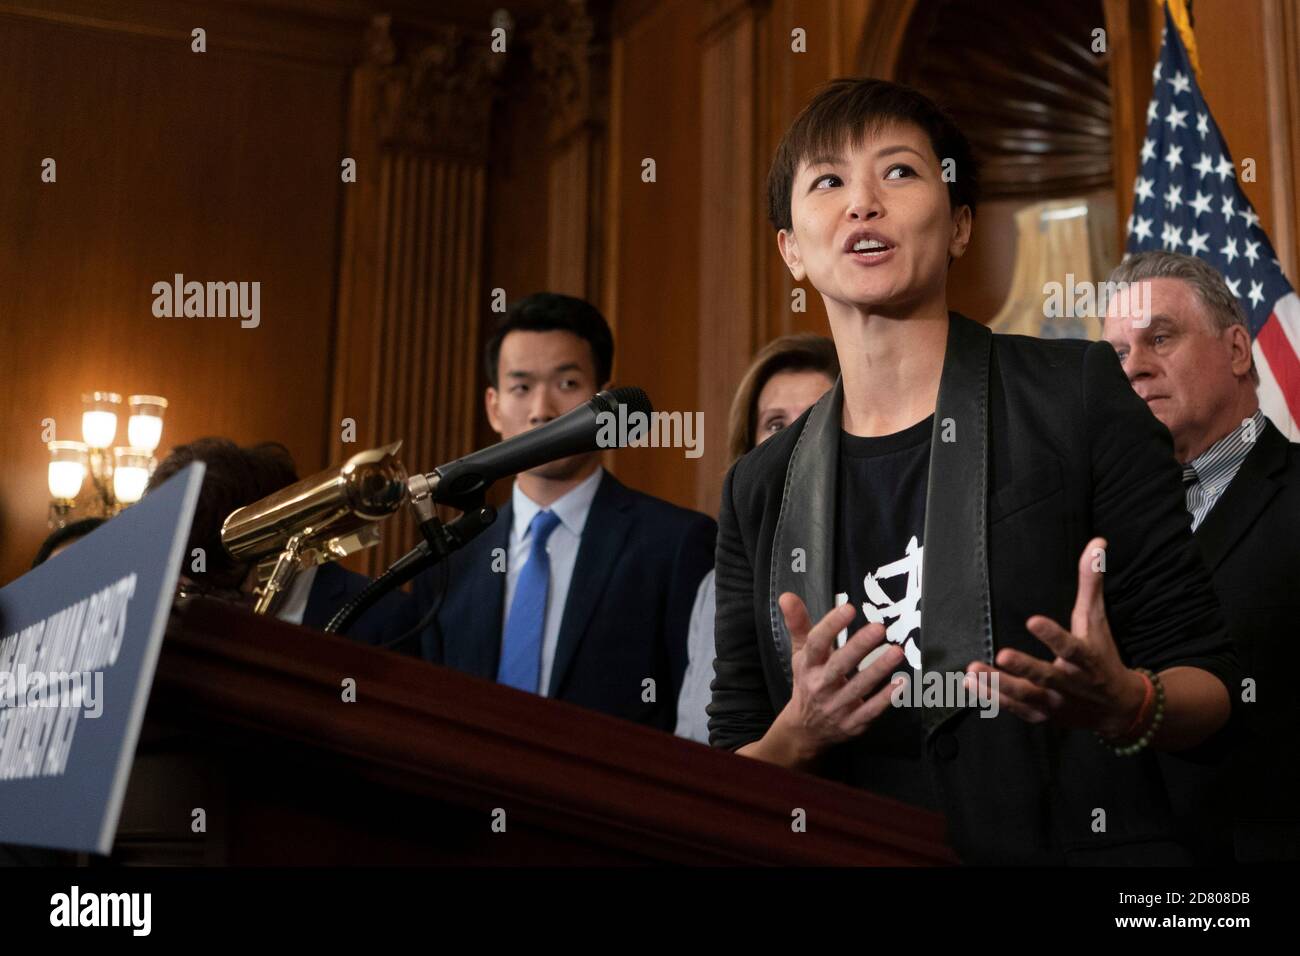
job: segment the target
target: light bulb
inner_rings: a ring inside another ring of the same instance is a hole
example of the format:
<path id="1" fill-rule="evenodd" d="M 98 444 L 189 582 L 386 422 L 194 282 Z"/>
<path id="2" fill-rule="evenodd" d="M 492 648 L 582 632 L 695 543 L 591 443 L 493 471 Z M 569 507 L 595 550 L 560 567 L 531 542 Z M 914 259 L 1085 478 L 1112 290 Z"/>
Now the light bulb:
<path id="1" fill-rule="evenodd" d="M 87 470 L 86 462 L 87 448 L 84 443 L 72 441 L 50 441 L 47 446 L 50 454 L 47 475 L 48 484 L 51 495 L 56 500 L 69 501 L 75 498 L 80 492 Z"/>
<path id="2" fill-rule="evenodd" d="M 142 395 L 131 395 L 128 400 L 130 411 L 128 422 L 128 440 L 132 447 L 151 453 L 160 445 L 164 415 L 169 403 L 162 396 Z"/>
<path id="3" fill-rule="evenodd" d="M 113 477 L 114 489 L 114 495 L 118 502 L 125 504 L 131 504 L 139 501 L 142 497 L 149 478 L 148 469 L 144 467 L 129 465 L 119 465 L 115 468 Z"/>
<path id="4" fill-rule="evenodd" d="M 57 499 L 68 500 L 74 499 L 80 492 L 85 476 L 86 470 L 84 465 L 79 462 L 71 461 L 50 461 L 48 468 L 48 483 L 51 496 Z"/>
<path id="5" fill-rule="evenodd" d="M 163 420 L 159 417 L 151 415 L 136 414 L 129 417 L 128 425 L 128 438 L 131 446 L 153 452 L 158 446 L 161 439 Z"/>
<path id="6" fill-rule="evenodd" d="M 115 438 L 117 425 L 117 415 L 113 412 L 101 410 L 84 411 L 82 425 L 84 442 L 93 448 L 106 448 L 110 446 Z"/>

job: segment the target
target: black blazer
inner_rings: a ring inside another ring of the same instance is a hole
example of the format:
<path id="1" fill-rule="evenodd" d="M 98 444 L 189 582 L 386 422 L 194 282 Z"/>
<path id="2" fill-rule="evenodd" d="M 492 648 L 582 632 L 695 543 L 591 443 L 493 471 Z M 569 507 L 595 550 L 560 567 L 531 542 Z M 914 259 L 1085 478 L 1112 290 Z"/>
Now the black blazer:
<path id="1" fill-rule="evenodd" d="M 675 727 L 677 699 L 687 661 L 687 632 L 698 585 L 712 565 L 717 526 L 712 519 L 628 488 L 607 472 L 602 476 L 585 525 L 566 601 L 547 696 L 669 731 Z M 422 651 L 425 658 L 493 681 L 496 677 L 502 636 L 506 573 L 493 571 L 493 551 L 508 552 L 514 510 L 508 502 L 501 510 L 493 526 L 448 559 L 448 586 L 433 625 L 423 633 Z M 415 593 L 421 615 L 432 606 L 441 572 L 436 567 L 416 578 Z M 654 699 L 646 701 L 645 679 L 654 679 Z"/>
<path id="2" fill-rule="evenodd" d="M 1290 443 L 1269 421 L 1232 482 L 1194 534 L 1240 656 L 1243 676 L 1254 681 L 1256 701 L 1241 703 L 1242 688 L 1232 689 L 1237 702 L 1229 758 L 1202 748 L 1197 755 L 1161 755 L 1176 810 L 1195 838 L 1204 861 L 1300 860 L 1300 697 L 1291 679 L 1300 669 L 1300 444 Z"/>
<path id="3" fill-rule="evenodd" d="M 985 327 L 952 312 L 932 440 L 924 538 L 921 652 L 924 671 L 949 673 L 1010 646 L 1050 660 L 1050 652 L 1023 628 L 1025 619 L 1038 612 L 1068 625 L 1076 594 L 1078 557 L 1093 534 L 1108 538 L 1105 595 L 1110 623 L 1126 662 L 1159 670 L 1178 664 L 1204 667 L 1232 683 L 1236 660 L 1194 543 L 1169 435 L 1132 391 L 1110 344 L 992 335 Z M 1187 862 L 1154 756 L 1116 757 L 1087 732 L 1024 722 L 1005 711 L 989 720 L 968 709 L 923 709 L 926 759 L 955 850 L 967 861 L 996 863 Z M 776 599 L 785 590 L 801 594 L 814 622 L 831 609 L 842 384 L 838 384 L 800 419 L 736 463 L 725 480 L 717 552 L 716 664 L 710 715 L 711 743 L 733 749 L 761 737 L 791 695 L 790 642 Z M 835 752 L 826 755 L 830 768 L 856 766 L 854 784 L 871 787 L 870 773 Z M 804 548 L 806 571 L 790 558 L 795 548 Z M 866 745 L 859 739 L 834 750 Z"/>
<path id="4" fill-rule="evenodd" d="M 303 626 L 323 630 L 335 613 L 372 582 L 367 576 L 349 570 L 331 561 L 318 566 L 309 594 L 302 621 Z M 414 601 L 411 594 L 398 590 L 387 594 L 358 618 L 349 630 L 347 637 L 372 645 L 388 643 L 415 627 L 418 620 Z"/>

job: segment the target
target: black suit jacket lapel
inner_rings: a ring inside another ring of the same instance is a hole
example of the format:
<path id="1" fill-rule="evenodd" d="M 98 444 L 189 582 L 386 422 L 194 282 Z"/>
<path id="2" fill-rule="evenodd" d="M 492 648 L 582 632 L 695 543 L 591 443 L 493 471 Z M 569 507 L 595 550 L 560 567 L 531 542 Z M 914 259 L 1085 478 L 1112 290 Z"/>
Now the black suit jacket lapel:
<path id="1" fill-rule="evenodd" d="M 620 555 L 631 524 L 631 500 L 624 487 L 607 471 L 602 477 L 587 518 L 569 586 L 549 682 L 548 696 L 557 697 L 580 646 L 600 598 L 605 591 L 608 579 Z"/>
<path id="2" fill-rule="evenodd" d="M 786 682 L 788 692 L 792 692 L 791 641 L 777 600 L 782 593 L 793 592 L 801 597 L 814 624 L 832 609 L 838 470 L 843 395 L 842 378 L 813 406 L 795 444 L 787 469 L 781 505 L 774 534 L 770 559 L 769 590 L 770 631 Z"/>
<path id="3" fill-rule="evenodd" d="M 1207 568 L 1212 574 L 1244 534 L 1249 530 L 1282 487 L 1272 476 L 1286 466 L 1287 440 L 1271 422 L 1266 422 L 1265 428 L 1228 487 L 1198 528 L 1194 535 Z"/>
<path id="4" fill-rule="evenodd" d="M 508 502 L 499 512 L 496 521 L 469 547 L 473 550 L 465 556 L 467 560 L 457 563 L 457 570 L 469 577 L 468 602 L 459 609 L 458 617 L 448 625 L 459 630 L 458 634 L 444 634 L 444 645 L 448 666 L 495 681 L 499 661 L 504 615 L 504 598 L 507 573 L 494 570 L 493 551 L 498 548 L 504 549 L 506 560 L 502 566 L 508 566 L 513 514 L 512 504 Z"/>
<path id="5" fill-rule="evenodd" d="M 989 377 L 992 335 L 986 327 L 952 312 L 935 416 L 929 469 L 922 568 L 922 628 L 920 642 L 923 673 L 963 672 L 973 659 L 992 663 L 993 647 L 988 559 L 987 518 L 989 445 Z M 920 712 L 928 734 L 964 709 L 925 707 Z"/>

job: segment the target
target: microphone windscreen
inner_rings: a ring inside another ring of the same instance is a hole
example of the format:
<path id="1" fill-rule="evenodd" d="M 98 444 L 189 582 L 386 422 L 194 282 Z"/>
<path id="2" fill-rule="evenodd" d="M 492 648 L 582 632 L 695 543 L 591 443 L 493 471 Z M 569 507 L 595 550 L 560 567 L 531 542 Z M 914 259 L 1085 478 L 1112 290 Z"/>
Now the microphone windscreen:
<path id="1" fill-rule="evenodd" d="M 643 389 L 633 386 L 625 386 L 599 393 L 598 397 L 608 396 L 611 401 L 607 411 L 615 411 L 619 404 L 628 406 L 629 413 L 640 411 L 647 415 L 652 414 L 652 404 L 647 394 Z"/>

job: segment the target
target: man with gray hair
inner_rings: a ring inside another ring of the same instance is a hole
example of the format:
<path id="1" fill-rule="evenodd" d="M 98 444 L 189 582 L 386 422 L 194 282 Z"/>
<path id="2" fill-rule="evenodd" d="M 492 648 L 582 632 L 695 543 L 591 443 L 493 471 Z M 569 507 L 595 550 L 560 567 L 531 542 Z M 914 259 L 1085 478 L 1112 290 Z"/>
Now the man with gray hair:
<path id="1" fill-rule="evenodd" d="M 1151 250 L 1131 256 L 1116 268 L 1108 280 L 1128 290 L 1108 303 L 1103 335 L 1115 348 L 1133 388 L 1171 433 L 1177 460 L 1181 464 L 1193 531 L 1238 649 L 1246 679 L 1234 698 L 1234 721 L 1216 743 L 1232 751 L 1226 759 L 1210 744 L 1185 755 L 1161 755 L 1174 807 L 1195 838 L 1203 862 L 1300 859 L 1300 694 L 1290 680 L 1300 667 L 1300 444 L 1290 443 L 1260 411 L 1251 339 L 1242 307 L 1215 269 L 1194 256 Z"/>

